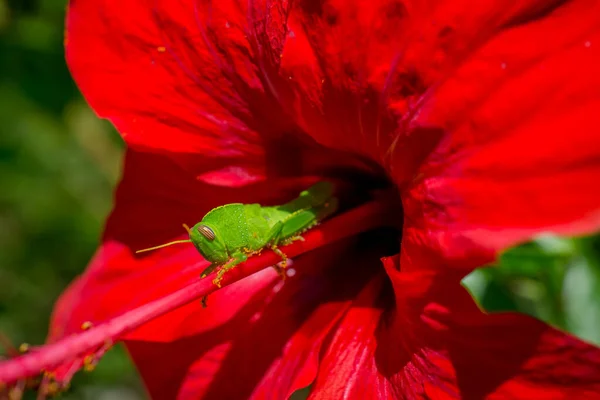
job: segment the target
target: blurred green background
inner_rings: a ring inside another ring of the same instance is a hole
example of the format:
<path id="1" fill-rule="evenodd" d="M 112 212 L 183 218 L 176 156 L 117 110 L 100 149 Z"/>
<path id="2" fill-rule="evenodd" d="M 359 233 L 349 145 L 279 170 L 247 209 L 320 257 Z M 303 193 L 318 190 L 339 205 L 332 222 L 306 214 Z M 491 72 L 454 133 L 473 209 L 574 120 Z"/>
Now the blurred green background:
<path id="1" fill-rule="evenodd" d="M 96 249 L 103 225 L 111 206 L 113 188 L 119 176 L 123 146 L 118 135 L 107 122 L 98 120 L 83 100 L 70 77 L 64 61 L 63 40 L 65 0 L 0 0 L 0 331 L 18 346 L 22 342 L 43 344 L 53 303 L 75 275 L 81 272 Z M 79 373 L 73 382 L 71 391 L 63 399 L 141 399 L 143 393 L 134 369 L 122 348 L 118 347 L 108 353 L 93 374 Z M 0 355 L 5 352 L 0 345 Z"/>
<path id="2" fill-rule="evenodd" d="M 22 342 L 38 344 L 44 340 L 53 303 L 64 288 L 84 267 L 96 248 L 104 221 L 110 209 L 113 189 L 118 179 L 123 148 L 120 138 L 107 122 L 98 120 L 82 99 L 70 77 L 63 57 L 64 0 L 0 0 L 0 314 L 0 331 L 17 345 Z M 501 268 L 480 270 L 466 279 L 469 288 L 481 305 L 490 310 L 521 310 L 577 334 L 591 342 L 600 343 L 599 265 L 600 243 L 596 237 L 576 240 L 545 237 L 506 254 L 499 262 Z M 141 399 L 143 392 L 133 367 L 122 349 L 118 347 L 106 355 L 93 374 L 78 373 L 72 384 L 72 390 L 62 397 L 68 399 Z"/>

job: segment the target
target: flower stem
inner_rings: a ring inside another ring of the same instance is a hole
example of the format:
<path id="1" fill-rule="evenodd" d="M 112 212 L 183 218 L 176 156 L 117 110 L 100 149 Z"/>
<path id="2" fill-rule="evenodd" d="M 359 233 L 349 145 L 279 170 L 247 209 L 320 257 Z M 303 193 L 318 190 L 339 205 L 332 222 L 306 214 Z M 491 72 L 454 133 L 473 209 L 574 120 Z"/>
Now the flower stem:
<path id="1" fill-rule="evenodd" d="M 81 332 L 67 336 L 55 342 L 39 347 L 28 353 L 4 362 L 0 363 L 0 383 L 13 384 L 21 379 L 36 375 L 43 371 L 47 371 L 61 364 L 90 353 L 104 345 L 118 340 L 128 333 L 148 322 L 180 307 L 203 297 L 219 289 L 211 282 L 213 277 L 209 276 L 159 299 L 150 302 Z M 341 239 L 376 228 L 390 225 L 390 206 L 386 200 L 378 200 L 367 203 L 329 220 L 307 232 L 304 236 L 305 241 L 297 241 L 281 249 L 290 257 L 294 257 Z M 223 276 L 222 286 L 226 286 L 273 265 L 280 261 L 280 257 L 271 251 L 267 251 L 252 257 Z"/>

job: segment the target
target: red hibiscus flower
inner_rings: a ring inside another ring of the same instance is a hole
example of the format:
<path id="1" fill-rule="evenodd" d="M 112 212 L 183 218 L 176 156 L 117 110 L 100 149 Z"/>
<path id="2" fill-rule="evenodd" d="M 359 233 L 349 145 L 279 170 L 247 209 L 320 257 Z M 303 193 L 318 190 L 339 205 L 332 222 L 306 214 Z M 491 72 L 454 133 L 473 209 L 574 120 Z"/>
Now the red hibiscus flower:
<path id="1" fill-rule="evenodd" d="M 492 261 L 499 252 L 546 230 L 569 235 L 596 231 L 600 225 L 600 191 L 594 186 L 600 176 L 600 3 L 591 0 L 533 1 L 253 1 L 71 0 L 67 23 L 66 55 L 74 77 L 93 109 L 114 123 L 128 145 L 123 176 L 101 246 L 85 273 L 64 293 L 55 308 L 48 347 L 0 366 L 0 380 L 10 380 L 41 367 L 52 370 L 60 384 L 80 366 L 95 362 L 105 339 L 123 339 L 153 399 L 242 398 L 283 398 L 312 383 L 310 399 L 395 398 L 592 398 L 600 393 L 600 351 L 531 318 L 513 313 L 482 314 L 459 281 L 474 268 Z M 182 223 L 195 223 L 212 207 L 231 202 L 280 203 L 321 178 L 336 181 L 346 212 L 308 233 L 305 242 L 289 246 L 290 255 L 313 250 L 293 260 L 295 274 L 283 283 L 269 266 L 277 259 L 272 253 L 253 258 L 226 276 L 230 285 L 212 294 L 205 310 L 197 301 L 174 308 L 206 293 L 210 283 L 197 277 L 207 264 L 192 246 L 180 245 L 137 256 L 133 251 L 183 236 Z M 368 202 L 376 189 L 387 189 L 384 200 Z M 401 233 L 393 229 L 370 230 L 383 225 L 401 227 Z M 234 279 L 259 271 L 233 284 Z"/>

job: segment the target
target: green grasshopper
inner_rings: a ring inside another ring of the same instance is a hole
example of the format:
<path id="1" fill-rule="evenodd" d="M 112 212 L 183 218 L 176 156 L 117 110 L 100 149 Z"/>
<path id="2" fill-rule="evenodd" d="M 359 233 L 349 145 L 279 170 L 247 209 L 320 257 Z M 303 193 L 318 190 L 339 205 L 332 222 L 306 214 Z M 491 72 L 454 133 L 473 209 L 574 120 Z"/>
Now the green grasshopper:
<path id="1" fill-rule="evenodd" d="M 219 269 L 213 283 L 220 287 L 223 276 L 227 271 L 247 260 L 248 256 L 260 253 L 265 248 L 271 249 L 282 258 L 282 267 L 286 263 L 287 257 L 277 246 L 286 245 L 296 240 L 304 240 L 300 235 L 337 210 L 338 200 L 333 195 L 333 184 L 323 181 L 301 192 L 297 198 L 283 205 L 277 206 L 263 206 L 256 204 L 233 203 L 217 207 L 208 212 L 199 223 L 190 228 L 184 225 L 189 234 L 189 239 L 176 241 L 135 252 L 137 253 L 156 249 L 179 243 L 192 243 L 206 260 L 210 261 L 211 265 L 203 271 L 201 276 L 205 277 L 218 267 Z"/>

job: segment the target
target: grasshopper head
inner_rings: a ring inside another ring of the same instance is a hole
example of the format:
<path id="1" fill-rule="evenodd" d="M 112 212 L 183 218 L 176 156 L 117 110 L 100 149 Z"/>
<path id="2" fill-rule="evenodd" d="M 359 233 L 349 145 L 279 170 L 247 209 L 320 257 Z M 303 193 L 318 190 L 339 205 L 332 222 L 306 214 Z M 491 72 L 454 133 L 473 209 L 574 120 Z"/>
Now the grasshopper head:
<path id="1" fill-rule="evenodd" d="M 227 248 L 217 227 L 214 226 L 202 221 L 194 226 L 189 230 L 190 239 L 199 252 L 200 252 L 205 259 L 213 263 L 222 264 L 226 263 L 230 257 L 228 253 Z"/>

